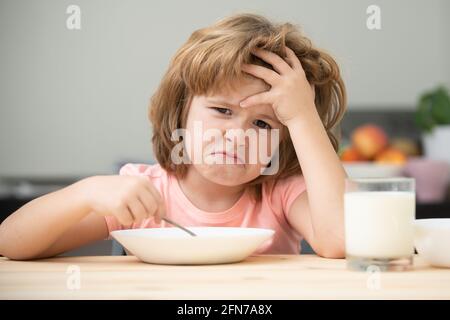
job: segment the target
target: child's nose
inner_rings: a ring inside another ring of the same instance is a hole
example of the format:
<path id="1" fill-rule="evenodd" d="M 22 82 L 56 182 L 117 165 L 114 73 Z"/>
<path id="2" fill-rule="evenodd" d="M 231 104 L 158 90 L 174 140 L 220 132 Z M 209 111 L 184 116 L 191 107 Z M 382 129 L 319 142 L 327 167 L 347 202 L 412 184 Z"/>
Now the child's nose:
<path id="1" fill-rule="evenodd" d="M 231 119 L 227 120 L 222 129 L 224 133 L 231 130 L 244 131 L 244 132 L 249 128 L 248 124 L 248 120 L 244 118 L 238 117 L 233 118 L 235 119 Z"/>
<path id="2" fill-rule="evenodd" d="M 238 147 L 247 145 L 248 143 L 248 138 L 249 138 L 246 133 L 246 129 L 244 128 L 233 128 L 225 131 L 224 136 L 224 138 L 229 142 L 233 142 L 231 143 L 237 144 Z"/>

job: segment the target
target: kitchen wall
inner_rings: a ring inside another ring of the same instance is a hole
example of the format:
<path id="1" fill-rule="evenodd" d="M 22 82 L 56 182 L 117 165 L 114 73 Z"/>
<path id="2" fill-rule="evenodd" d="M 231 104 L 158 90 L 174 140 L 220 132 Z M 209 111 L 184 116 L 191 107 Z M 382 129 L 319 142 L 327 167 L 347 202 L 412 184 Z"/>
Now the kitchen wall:
<path id="1" fill-rule="evenodd" d="M 253 12 L 263 14 L 277 21 L 289 21 L 300 25 L 313 42 L 332 53 L 340 65 L 348 90 L 350 110 L 372 110 L 393 109 L 412 110 L 419 93 L 439 83 L 443 83 L 450 87 L 450 44 L 448 32 L 450 28 L 450 2 L 445 0 L 415 1 L 407 0 L 385 1 L 341 0 L 302 1 L 298 0 L 256 1 L 231 0 L 227 1 L 121 1 L 117 0 L 71 1 L 50 0 L 32 1 L 0 0 L 0 39 L 2 48 L 0 58 L 0 177 L 36 177 L 81 176 L 116 172 L 119 163 L 130 161 L 152 162 L 151 129 L 146 117 L 148 99 L 156 87 L 172 55 L 194 30 L 212 23 L 217 19 L 236 12 Z M 66 25 L 66 7 L 76 3 L 81 9 L 81 30 L 67 30 Z M 366 9 L 371 3 L 381 7 L 381 30 L 367 30 L 366 25 Z"/>

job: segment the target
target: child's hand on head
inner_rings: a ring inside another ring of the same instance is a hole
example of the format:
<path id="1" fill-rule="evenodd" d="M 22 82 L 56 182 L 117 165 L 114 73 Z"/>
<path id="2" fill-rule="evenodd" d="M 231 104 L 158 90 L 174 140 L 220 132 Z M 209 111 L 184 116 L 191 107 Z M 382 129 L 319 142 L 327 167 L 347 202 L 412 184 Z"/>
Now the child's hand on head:
<path id="1" fill-rule="evenodd" d="M 126 227 L 130 227 L 134 222 L 138 222 L 151 217 L 155 217 L 155 222 L 159 224 L 161 222 L 161 218 L 165 216 L 165 206 L 161 196 L 158 191 L 147 177 L 139 176 L 126 176 L 110 175 L 108 176 L 94 176 L 87 179 L 87 186 L 83 195 L 91 210 L 103 216 L 111 215 L 116 217 L 119 222 Z"/>
<path id="2" fill-rule="evenodd" d="M 260 104 L 271 104 L 279 121 L 288 127 L 289 122 L 301 116 L 305 111 L 309 111 L 315 106 L 314 102 L 315 98 L 315 88 L 308 81 L 300 61 L 291 48 L 286 47 L 287 57 L 284 59 L 272 52 L 258 48 L 255 48 L 252 53 L 273 66 L 276 71 L 258 65 L 250 64 L 245 64 L 241 67 L 243 71 L 263 80 L 272 87 L 270 90 L 251 96 L 241 101 L 241 107 L 248 107 Z"/>

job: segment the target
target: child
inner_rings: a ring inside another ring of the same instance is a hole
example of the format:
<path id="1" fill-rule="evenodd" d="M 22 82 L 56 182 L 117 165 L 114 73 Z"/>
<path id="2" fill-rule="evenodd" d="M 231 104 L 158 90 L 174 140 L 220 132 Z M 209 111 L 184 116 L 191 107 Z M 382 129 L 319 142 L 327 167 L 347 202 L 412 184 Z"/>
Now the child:
<path id="1" fill-rule="evenodd" d="M 345 173 L 337 155 L 338 141 L 331 130 L 338 124 L 345 110 L 346 100 L 345 88 L 336 63 L 328 54 L 313 47 L 310 41 L 292 24 L 276 24 L 257 14 L 236 14 L 195 32 L 177 52 L 150 103 L 149 117 L 153 127 L 153 150 L 158 163 L 153 165 L 127 163 L 120 170 L 119 175 L 88 177 L 57 191 L 30 201 L 7 218 L 0 226 L 0 254 L 12 259 L 33 259 L 53 256 L 94 241 L 107 238 L 110 231 L 128 228 L 173 227 L 160 219 L 166 216 L 186 226 L 221 226 L 269 228 L 275 230 L 273 239 L 263 244 L 255 253 L 298 254 L 301 240 L 305 239 L 319 256 L 339 259 L 344 256 L 343 196 Z M 262 161 L 261 150 L 264 145 L 270 149 L 269 161 Z M 255 161 L 249 161 L 257 152 L 261 156 Z M 186 134 L 176 139 L 180 128 Z M 205 132 L 213 136 L 205 139 Z M 245 135 L 233 135 L 245 131 Z"/>

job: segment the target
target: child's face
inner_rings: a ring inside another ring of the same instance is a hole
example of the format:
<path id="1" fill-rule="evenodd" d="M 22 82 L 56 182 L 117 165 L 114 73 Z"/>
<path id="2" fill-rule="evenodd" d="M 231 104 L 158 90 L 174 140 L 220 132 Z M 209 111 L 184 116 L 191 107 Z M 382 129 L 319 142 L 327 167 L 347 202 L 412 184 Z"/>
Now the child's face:
<path id="1" fill-rule="evenodd" d="M 239 106 L 239 102 L 252 95 L 266 91 L 271 88 L 261 80 L 255 79 L 243 79 L 235 86 L 236 90 L 231 90 L 208 96 L 194 96 L 188 113 L 186 128 L 190 135 L 190 140 L 186 138 L 185 145 L 193 167 L 205 178 L 220 185 L 235 186 L 246 183 L 258 177 L 266 166 L 278 146 L 283 125 L 278 121 L 270 104 L 263 104 L 245 108 Z M 194 161 L 194 151 L 196 157 L 202 161 Z M 229 157 L 220 153 L 228 151 Z"/>

